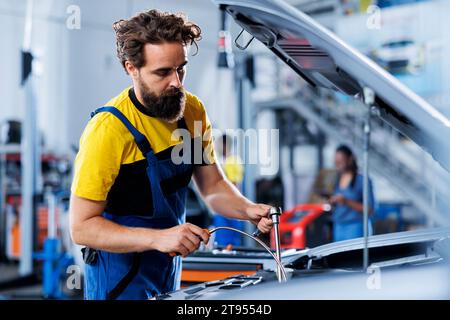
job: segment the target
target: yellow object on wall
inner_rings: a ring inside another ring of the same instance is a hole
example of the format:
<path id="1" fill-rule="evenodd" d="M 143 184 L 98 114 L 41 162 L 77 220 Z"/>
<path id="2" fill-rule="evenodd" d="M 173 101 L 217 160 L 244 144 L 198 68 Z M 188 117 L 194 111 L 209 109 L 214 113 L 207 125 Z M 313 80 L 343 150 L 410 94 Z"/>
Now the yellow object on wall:
<path id="1" fill-rule="evenodd" d="M 230 181 L 234 183 L 241 183 L 243 179 L 244 172 L 243 163 L 242 159 L 238 156 L 232 155 L 233 156 L 228 156 L 225 160 L 223 164 L 223 169 L 225 173 L 225 174 Z"/>

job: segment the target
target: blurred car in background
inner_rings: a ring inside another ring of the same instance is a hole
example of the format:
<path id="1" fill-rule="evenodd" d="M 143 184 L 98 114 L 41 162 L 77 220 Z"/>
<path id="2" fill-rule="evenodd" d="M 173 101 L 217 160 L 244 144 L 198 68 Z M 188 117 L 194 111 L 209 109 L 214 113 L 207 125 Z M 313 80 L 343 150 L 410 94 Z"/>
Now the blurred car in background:
<path id="1" fill-rule="evenodd" d="M 410 39 L 403 39 L 386 42 L 378 48 L 372 51 L 370 55 L 378 64 L 388 71 L 394 74 L 412 72 L 416 71 L 424 64 L 424 52 L 423 48 Z"/>

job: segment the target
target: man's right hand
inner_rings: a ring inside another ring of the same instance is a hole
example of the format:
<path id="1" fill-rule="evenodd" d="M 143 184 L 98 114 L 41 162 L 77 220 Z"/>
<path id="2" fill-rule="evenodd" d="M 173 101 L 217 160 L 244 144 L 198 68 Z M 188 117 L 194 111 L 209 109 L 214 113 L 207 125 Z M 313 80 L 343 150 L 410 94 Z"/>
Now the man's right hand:
<path id="1" fill-rule="evenodd" d="M 185 257 L 199 248 L 201 240 L 207 245 L 209 238 L 209 233 L 204 229 L 189 223 L 185 223 L 168 229 L 162 229 L 157 231 L 156 237 L 155 241 L 156 241 L 155 245 L 156 250 L 167 253 L 171 253 L 173 252 L 178 253 L 182 256 Z"/>

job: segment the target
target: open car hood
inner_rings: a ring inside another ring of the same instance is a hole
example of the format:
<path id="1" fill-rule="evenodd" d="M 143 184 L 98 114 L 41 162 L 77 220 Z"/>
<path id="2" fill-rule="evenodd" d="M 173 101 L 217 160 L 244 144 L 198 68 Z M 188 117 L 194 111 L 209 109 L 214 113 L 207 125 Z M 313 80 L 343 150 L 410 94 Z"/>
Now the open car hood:
<path id="1" fill-rule="evenodd" d="M 374 105 L 379 111 L 380 117 L 403 134 L 418 144 L 446 169 L 450 170 L 450 120 L 438 110 L 409 89 L 367 57 L 351 47 L 331 32 L 300 11 L 281 0 L 211 0 L 216 4 L 228 12 L 240 26 L 266 46 L 311 85 L 335 90 L 354 97 L 358 99 L 362 99 L 363 88 L 367 87 L 373 90 L 375 97 Z"/>
<path id="2" fill-rule="evenodd" d="M 416 243 L 433 243 L 445 240 L 445 247 L 438 249 L 443 252 L 439 253 L 448 257 L 450 253 L 448 245 L 450 242 L 450 228 L 446 227 L 438 228 L 423 229 L 399 232 L 370 236 L 368 239 L 368 249 L 385 248 L 392 246 L 406 245 Z M 282 259 L 284 265 L 288 266 L 292 265 L 301 260 L 318 259 L 332 255 L 358 250 L 363 250 L 364 246 L 364 238 L 361 237 L 337 242 L 330 243 L 309 249 L 301 250 L 296 254 L 291 254 Z"/>

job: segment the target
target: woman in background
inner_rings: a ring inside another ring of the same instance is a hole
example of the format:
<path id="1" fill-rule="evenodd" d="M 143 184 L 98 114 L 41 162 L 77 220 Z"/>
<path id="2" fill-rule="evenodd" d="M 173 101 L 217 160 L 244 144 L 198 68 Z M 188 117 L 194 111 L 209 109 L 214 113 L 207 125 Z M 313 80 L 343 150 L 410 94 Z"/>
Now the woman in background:
<path id="1" fill-rule="evenodd" d="M 335 157 L 335 164 L 338 174 L 334 190 L 334 194 L 330 197 L 329 201 L 334 207 L 332 215 L 333 225 L 333 241 L 340 241 L 364 236 L 363 221 L 363 176 L 358 173 L 358 168 L 355 156 L 350 148 L 344 145 L 340 145 L 336 150 Z M 374 208 L 374 197 L 372 183 L 369 177 L 369 215 L 373 214 Z M 369 235 L 372 235 L 372 224 L 369 217 Z"/>

